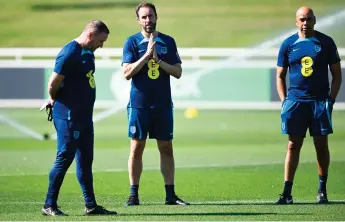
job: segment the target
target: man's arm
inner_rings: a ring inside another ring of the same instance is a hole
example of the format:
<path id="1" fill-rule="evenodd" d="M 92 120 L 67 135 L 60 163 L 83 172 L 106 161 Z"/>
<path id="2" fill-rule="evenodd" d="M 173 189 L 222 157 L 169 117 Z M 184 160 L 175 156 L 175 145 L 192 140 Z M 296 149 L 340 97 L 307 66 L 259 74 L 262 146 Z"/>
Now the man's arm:
<path id="1" fill-rule="evenodd" d="M 286 81 L 287 67 L 281 67 L 277 66 L 276 84 L 277 90 L 279 96 L 281 101 L 284 101 L 286 97 Z"/>
<path id="2" fill-rule="evenodd" d="M 61 75 L 57 73 L 53 72 L 49 80 L 48 85 L 48 92 L 50 96 L 50 98 L 54 101 L 55 101 L 57 93 L 60 88 L 65 77 L 64 75 Z"/>
<path id="3" fill-rule="evenodd" d="M 174 54 L 174 58 L 169 62 L 171 62 L 175 65 L 172 65 L 166 62 L 159 59 L 155 47 L 153 50 L 153 58 L 160 66 L 165 72 L 174 77 L 178 79 L 181 77 L 182 73 L 182 69 L 181 62 L 179 57 L 177 58 L 178 53 L 177 52 L 176 43 L 174 41 L 173 43 L 173 51 L 176 51 Z"/>
<path id="4" fill-rule="evenodd" d="M 140 71 L 149 59 L 152 56 L 155 45 L 154 39 L 154 35 L 151 33 L 148 44 L 147 50 L 145 54 L 137 61 L 133 63 L 129 63 L 123 62 L 123 65 L 122 72 L 126 79 L 129 80 Z M 122 57 L 132 57 L 133 53 L 130 51 L 132 50 L 130 46 L 128 40 L 125 44 L 124 49 L 124 56 Z M 130 61 L 130 59 L 126 58 L 125 61 Z"/>
<path id="5" fill-rule="evenodd" d="M 163 61 L 162 60 L 159 64 L 162 69 L 170 75 L 173 76 L 178 79 L 181 77 L 182 73 L 182 68 L 180 63 L 179 63 L 172 65 L 169 64 Z"/>
<path id="6" fill-rule="evenodd" d="M 150 56 L 149 54 L 146 54 L 137 61 L 133 63 L 123 63 L 122 68 L 122 72 L 126 79 L 129 80 L 141 70 L 144 66 L 148 60 Z"/>
<path id="7" fill-rule="evenodd" d="M 330 96 L 330 97 L 333 101 L 333 102 L 335 101 L 341 86 L 342 80 L 341 66 L 340 62 L 337 62 L 337 63 L 330 65 L 330 69 L 332 77 L 331 87 Z"/>

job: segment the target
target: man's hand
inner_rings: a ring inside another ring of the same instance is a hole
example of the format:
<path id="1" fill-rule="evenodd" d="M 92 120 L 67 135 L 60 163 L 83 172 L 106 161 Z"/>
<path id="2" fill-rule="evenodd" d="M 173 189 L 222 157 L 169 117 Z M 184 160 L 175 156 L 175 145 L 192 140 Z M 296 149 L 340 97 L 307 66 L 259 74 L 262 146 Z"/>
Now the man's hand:
<path id="1" fill-rule="evenodd" d="M 145 54 L 146 57 L 148 58 L 153 57 L 154 49 L 155 45 L 153 32 L 152 34 L 151 32 L 148 44 L 146 53 Z"/>
<path id="2" fill-rule="evenodd" d="M 153 53 L 152 59 L 153 58 L 155 62 L 158 62 L 159 60 L 156 50 L 156 49 L 154 46 Z"/>
<path id="3" fill-rule="evenodd" d="M 53 106 L 55 101 L 54 100 L 50 98 L 51 99 L 49 99 L 46 101 L 45 102 L 41 107 L 40 110 L 41 112 L 43 109 L 47 109 L 46 110 L 48 116 L 47 119 L 48 121 L 52 121 L 53 117 L 52 116 Z"/>
<path id="4" fill-rule="evenodd" d="M 147 50 L 143 57 L 142 57 L 137 61 L 133 63 L 124 63 L 123 65 L 122 72 L 127 80 L 129 80 L 141 70 L 147 62 L 153 55 L 154 47 L 155 47 L 154 36 L 153 34 L 150 34 Z"/>
<path id="5" fill-rule="evenodd" d="M 55 99 L 54 101 L 51 97 L 48 101 L 49 104 L 52 108 L 55 102 Z"/>
<path id="6" fill-rule="evenodd" d="M 41 111 L 45 108 L 52 108 L 54 104 L 55 101 L 54 100 L 50 98 L 51 99 L 49 99 L 46 101 L 44 103 L 41 107 L 40 110 Z"/>

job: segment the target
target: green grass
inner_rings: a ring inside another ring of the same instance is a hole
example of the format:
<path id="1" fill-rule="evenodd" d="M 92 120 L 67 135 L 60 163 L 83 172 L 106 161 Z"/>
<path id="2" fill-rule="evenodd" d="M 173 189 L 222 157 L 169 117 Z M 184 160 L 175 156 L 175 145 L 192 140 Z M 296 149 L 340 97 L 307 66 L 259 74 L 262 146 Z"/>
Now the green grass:
<path id="1" fill-rule="evenodd" d="M 128 208 L 123 206 L 129 191 L 128 185 L 127 164 L 129 140 L 126 135 L 126 116 L 123 112 L 95 124 L 95 139 L 94 182 L 98 203 L 119 212 L 119 216 L 109 217 L 96 217 L 88 218 L 82 217 L 83 203 L 80 188 L 75 176 L 75 165 L 71 167 L 65 179 L 59 198 L 59 206 L 71 216 L 58 220 L 213 220 L 344 220 L 343 213 L 345 206 L 344 186 L 345 182 L 345 151 L 345 147 L 345 111 L 335 111 L 333 117 L 335 133 L 330 136 L 331 163 L 328 186 L 329 199 L 333 200 L 332 204 L 320 206 L 315 204 L 318 181 L 315 153 L 311 138 L 307 137 L 301 153 L 301 160 L 294 183 L 293 196 L 296 204 L 289 206 L 276 206 L 272 204 L 282 190 L 283 176 L 283 165 L 287 140 L 286 136 L 279 134 L 280 120 L 279 111 L 228 111 L 202 110 L 197 118 L 190 120 L 184 119 L 182 111 L 175 111 L 175 129 L 176 189 L 179 196 L 194 204 L 188 207 L 172 206 L 163 206 L 164 194 L 163 180 L 159 171 L 159 154 L 154 141 L 149 141 L 144 156 L 144 171 L 140 187 L 141 206 Z M 47 174 L 54 160 L 56 150 L 54 141 L 35 141 L 4 124 L 0 124 L 0 220 L 56 220 L 41 216 L 40 212 L 47 188 Z M 45 114 L 37 112 L 37 110 L 1 109 L 0 113 L 15 120 L 36 131 L 53 133 L 52 124 L 45 121 Z"/>
<path id="2" fill-rule="evenodd" d="M 336 12 L 345 7 L 345 2 L 341 0 L 302 0 L 265 0 L 261 1 L 251 0 L 215 0 L 211 1 L 205 0 L 177 0 L 173 1 L 159 0 L 152 0 L 158 9 L 158 29 L 175 37 L 179 47 L 246 47 L 276 36 L 287 30 L 295 28 L 295 11 L 305 3 L 313 8 L 318 18 Z M 0 42 L 0 47 L 60 47 L 68 41 L 78 36 L 86 23 L 93 19 L 100 19 L 105 21 L 111 30 L 111 35 L 105 47 L 122 47 L 125 38 L 131 34 L 137 32 L 140 28 L 136 21 L 134 10 L 135 6 L 139 1 L 135 0 L 119 0 L 115 1 L 105 0 L 54 0 L 50 1 L 42 0 L 13 0 L 0 2 L 1 37 Z M 345 46 L 345 42 L 342 37 L 344 33 L 343 25 L 341 24 L 335 28 L 330 29 L 330 35 L 334 34 L 335 39 L 339 46 Z"/>

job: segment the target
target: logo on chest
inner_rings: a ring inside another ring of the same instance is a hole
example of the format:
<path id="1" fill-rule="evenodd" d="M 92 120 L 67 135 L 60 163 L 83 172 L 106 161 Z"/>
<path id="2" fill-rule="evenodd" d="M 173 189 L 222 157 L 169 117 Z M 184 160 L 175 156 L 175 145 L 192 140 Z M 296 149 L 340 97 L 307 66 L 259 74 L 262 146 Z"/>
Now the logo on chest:
<path id="1" fill-rule="evenodd" d="M 87 79 L 88 77 L 90 87 L 94 89 L 96 87 L 95 84 L 95 80 L 93 74 L 93 70 L 90 70 L 86 75 Z"/>
<path id="2" fill-rule="evenodd" d="M 150 59 L 148 62 L 148 77 L 153 80 L 157 79 L 158 78 L 160 74 L 159 69 L 160 65 L 157 63 L 156 63 L 154 59 Z"/>
<path id="3" fill-rule="evenodd" d="M 314 48 L 315 52 L 317 52 L 317 53 L 321 51 L 321 46 L 317 45 L 315 45 Z"/>
<path id="4" fill-rule="evenodd" d="M 161 54 L 166 54 L 168 50 L 167 47 L 164 46 L 160 48 L 162 49 L 160 50 Z"/>

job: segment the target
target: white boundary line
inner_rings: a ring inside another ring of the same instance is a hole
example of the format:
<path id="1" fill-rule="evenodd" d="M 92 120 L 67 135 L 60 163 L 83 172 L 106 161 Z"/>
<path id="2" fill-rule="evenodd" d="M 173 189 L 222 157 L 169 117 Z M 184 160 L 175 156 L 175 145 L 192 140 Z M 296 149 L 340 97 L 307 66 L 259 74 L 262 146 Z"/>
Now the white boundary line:
<path id="1" fill-rule="evenodd" d="M 123 105 L 123 106 L 119 104 L 100 113 L 96 114 L 93 118 L 93 122 L 95 123 L 104 119 L 125 109 L 126 109 L 126 105 Z M 50 138 L 56 140 L 57 138 L 56 132 L 55 132 L 50 135 Z"/>
<path id="2" fill-rule="evenodd" d="M 6 123 L 16 129 L 24 133 L 25 134 L 29 135 L 34 138 L 38 140 L 43 140 L 43 136 L 35 131 L 32 130 L 28 128 L 23 125 L 20 124 L 15 121 L 11 120 L 10 118 L 6 116 L 6 118 L 4 115 L 0 114 L 0 122 L 2 122 Z"/>

